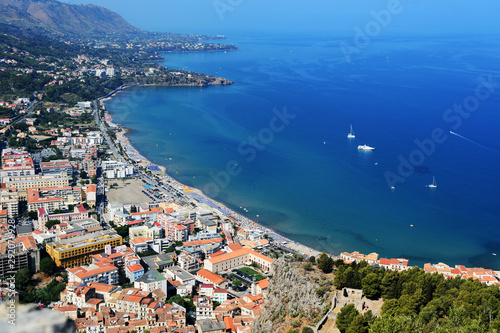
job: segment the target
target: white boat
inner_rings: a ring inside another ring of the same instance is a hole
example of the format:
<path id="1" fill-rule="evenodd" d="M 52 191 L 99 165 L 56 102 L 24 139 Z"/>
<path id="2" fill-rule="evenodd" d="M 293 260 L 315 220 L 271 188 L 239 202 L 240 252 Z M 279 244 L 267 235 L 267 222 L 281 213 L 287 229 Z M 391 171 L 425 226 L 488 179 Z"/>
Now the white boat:
<path id="1" fill-rule="evenodd" d="M 373 150 L 376 148 L 372 147 L 371 147 L 367 145 L 359 145 L 358 148 L 358 150 Z"/>
<path id="2" fill-rule="evenodd" d="M 355 138 L 355 137 L 352 127 L 352 123 L 350 126 L 350 131 L 348 135 L 346 136 L 351 139 L 351 138 Z"/>
<path id="3" fill-rule="evenodd" d="M 435 178 L 433 175 L 433 180 L 432 184 L 426 185 L 426 187 L 433 188 L 437 188 L 437 184 L 435 180 Z"/>

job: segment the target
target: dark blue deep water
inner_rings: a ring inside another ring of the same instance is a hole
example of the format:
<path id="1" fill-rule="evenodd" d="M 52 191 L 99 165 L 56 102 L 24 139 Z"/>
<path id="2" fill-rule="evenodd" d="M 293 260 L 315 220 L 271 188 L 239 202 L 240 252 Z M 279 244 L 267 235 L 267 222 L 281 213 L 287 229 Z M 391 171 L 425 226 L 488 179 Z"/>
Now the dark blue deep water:
<path id="1" fill-rule="evenodd" d="M 441 261 L 451 265 L 460 264 L 500 269 L 500 83 L 500 39 L 491 36 L 401 37 L 379 37 L 348 62 L 339 50 L 339 42 L 352 43 L 352 37 L 312 36 L 234 36 L 229 42 L 239 46 L 239 51 L 224 53 L 166 54 L 165 66 L 216 75 L 235 81 L 235 85 L 224 87 L 190 88 L 137 88 L 120 94 L 106 104 L 115 121 L 135 131 L 130 135 L 131 142 L 149 159 L 167 167 L 169 174 L 184 183 L 202 189 L 215 199 L 290 238 L 315 248 L 336 254 L 342 251 L 376 252 L 385 257 L 405 257 L 413 266 Z M 285 108 L 290 117 L 284 126 L 275 113 L 283 114 Z M 377 148 L 371 152 L 357 151 L 361 143 Z M 346 138 L 351 123 L 357 137 L 352 140 Z M 435 189 L 426 188 L 434 175 L 439 186 Z M 410 159 L 416 167 L 399 166 Z M 450 130 L 462 136 L 451 135 Z"/>

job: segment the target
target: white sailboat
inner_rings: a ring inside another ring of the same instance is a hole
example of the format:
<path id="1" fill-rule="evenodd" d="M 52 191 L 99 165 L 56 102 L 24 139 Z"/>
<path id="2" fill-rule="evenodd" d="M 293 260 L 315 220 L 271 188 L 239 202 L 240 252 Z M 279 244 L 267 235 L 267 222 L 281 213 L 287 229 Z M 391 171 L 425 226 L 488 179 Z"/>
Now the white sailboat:
<path id="1" fill-rule="evenodd" d="M 432 184 L 426 185 L 426 187 L 433 188 L 437 188 L 437 184 L 434 176 L 433 175 L 433 180 Z"/>
<path id="2" fill-rule="evenodd" d="M 355 138 L 355 137 L 352 127 L 352 123 L 350 126 L 350 131 L 348 135 L 346 136 L 351 139 L 351 138 Z"/>

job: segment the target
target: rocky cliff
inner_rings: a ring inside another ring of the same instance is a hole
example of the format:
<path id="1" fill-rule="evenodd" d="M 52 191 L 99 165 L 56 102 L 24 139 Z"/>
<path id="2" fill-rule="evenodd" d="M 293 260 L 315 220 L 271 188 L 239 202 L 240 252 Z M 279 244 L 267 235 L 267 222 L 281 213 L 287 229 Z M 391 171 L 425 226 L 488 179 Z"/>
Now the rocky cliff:
<path id="1" fill-rule="evenodd" d="M 282 258 L 276 262 L 276 271 L 270 282 L 266 303 L 262 314 L 254 324 L 252 328 L 253 333 L 269 332 L 276 333 L 286 332 L 291 329 L 296 329 L 300 332 L 301 328 L 305 326 L 315 326 L 322 317 L 328 310 L 331 302 L 331 293 L 333 281 L 333 276 L 324 274 L 315 269 L 307 271 L 302 268 L 302 263 L 296 262 L 289 262 Z"/>

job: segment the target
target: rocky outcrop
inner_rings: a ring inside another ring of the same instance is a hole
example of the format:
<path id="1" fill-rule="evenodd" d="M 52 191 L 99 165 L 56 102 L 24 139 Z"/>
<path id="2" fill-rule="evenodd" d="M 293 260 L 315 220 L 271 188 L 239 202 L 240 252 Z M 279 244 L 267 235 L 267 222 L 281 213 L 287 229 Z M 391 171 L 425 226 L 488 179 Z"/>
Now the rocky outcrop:
<path id="1" fill-rule="evenodd" d="M 252 327 L 252 333 L 269 332 L 277 333 L 280 332 L 286 332 L 293 327 L 299 328 L 309 325 L 314 327 L 316 324 L 328 310 L 331 303 L 331 296 L 330 292 L 332 284 L 332 279 L 316 270 L 310 271 L 305 271 L 302 267 L 302 263 L 292 262 L 288 262 L 282 258 L 276 262 L 276 267 L 275 274 L 270 281 L 266 302 L 262 314 L 255 322 Z"/>

